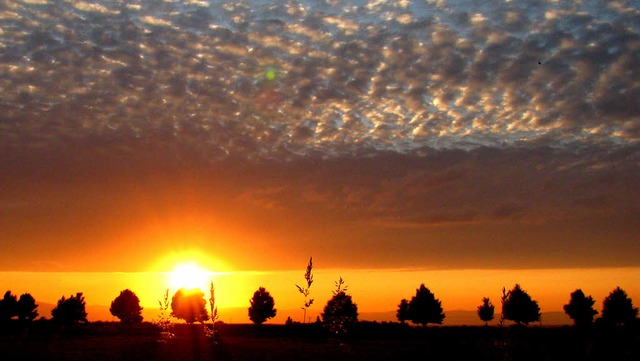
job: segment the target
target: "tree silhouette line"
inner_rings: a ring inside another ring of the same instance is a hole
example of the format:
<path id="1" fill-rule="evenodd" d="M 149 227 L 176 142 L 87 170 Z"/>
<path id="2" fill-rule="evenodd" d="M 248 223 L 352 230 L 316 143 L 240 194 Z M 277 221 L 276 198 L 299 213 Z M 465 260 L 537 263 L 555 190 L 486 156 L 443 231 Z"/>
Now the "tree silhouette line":
<path id="1" fill-rule="evenodd" d="M 211 311 L 211 318 L 207 309 L 207 302 L 202 291 L 198 289 L 188 290 L 181 288 L 169 299 L 168 289 L 165 293 L 164 300 L 159 301 L 160 311 L 159 317 L 154 323 L 169 334 L 168 329 L 171 323 L 171 317 L 182 320 L 188 324 L 201 323 L 211 320 L 212 324 L 208 332 L 213 335 L 213 326 L 219 315 L 215 303 L 214 286 L 211 282 L 209 304 Z M 403 324 L 407 321 L 425 327 L 429 324 L 442 324 L 445 318 L 441 301 L 422 283 L 411 298 L 401 300 L 396 313 L 397 320 Z M 336 288 L 324 308 L 318 321 L 324 324 L 333 335 L 344 335 L 358 320 L 358 308 L 348 291 L 344 281 L 341 277 L 335 284 Z M 506 320 L 521 326 L 540 321 L 541 314 L 539 305 L 518 283 L 510 290 L 502 289 L 500 325 Z M 607 324 L 620 325 L 629 324 L 637 319 L 638 308 L 633 307 L 632 301 L 623 289 L 617 287 L 603 300 L 600 321 Z M 26 293 L 18 297 L 7 290 L 0 302 L 0 324 L 17 320 L 23 323 L 34 321 L 38 316 L 38 305 L 32 294 Z M 68 297 L 62 296 L 51 311 L 52 321 L 66 324 L 87 322 L 86 302 L 83 293 L 79 292 Z M 592 296 L 586 296 L 580 288 L 570 294 L 570 301 L 562 308 L 578 328 L 592 324 L 598 312 L 593 308 L 595 301 Z M 126 288 L 111 302 L 110 313 L 126 325 L 141 323 L 143 319 L 139 297 L 132 291 Z M 264 287 L 259 287 L 249 301 L 248 316 L 254 324 L 259 325 L 276 316 L 277 312 L 274 299 Z M 303 309 L 305 317 L 307 309 L 314 303 L 310 295 L 310 288 L 313 282 L 312 268 L 314 267 L 310 258 L 305 274 L 306 287 L 295 286 L 304 297 Z M 477 309 L 477 315 L 486 325 L 494 319 L 495 308 L 490 299 L 485 296 Z M 287 324 L 294 323 L 289 317 Z"/>

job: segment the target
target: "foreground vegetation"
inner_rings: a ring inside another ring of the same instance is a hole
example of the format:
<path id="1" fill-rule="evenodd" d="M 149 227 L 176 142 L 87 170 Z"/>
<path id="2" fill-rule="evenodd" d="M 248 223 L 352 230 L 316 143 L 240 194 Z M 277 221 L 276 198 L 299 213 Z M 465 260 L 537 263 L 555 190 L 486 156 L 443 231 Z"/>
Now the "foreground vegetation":
<path id="1" fill-rule="evenodd" d="M 336 338 L 321 324 L 264 325 L 217 324 L 218 335 L 214 341 L 205 335 L 202 324 L 176 324 L 172 326 L 173 338 L 163 339 L 156 324 L 144 323 L 126 326 L 121 323 L 95 323 L 64 325 L 48 321 L 38 321 L 18 327 L 3 328 L 0 332 L 0 360 L 43 360 L 47 361 L 80 360 L 86 361 L 101 360 L 257 360 L 265 361 L 310 360 L 404 360 L 431 359 L 462 360 L 566 360 L 570 359 L 591 360 L 613 359 L 618 360 L 640 360 L 640 332 L 637 324 L 617 327 L 603 324 L 583 328 L 569 327 L 550 328 L 514 326 L 508 327 L 413 327 L 406 324 L 359 322 L 344 337 Z"/>

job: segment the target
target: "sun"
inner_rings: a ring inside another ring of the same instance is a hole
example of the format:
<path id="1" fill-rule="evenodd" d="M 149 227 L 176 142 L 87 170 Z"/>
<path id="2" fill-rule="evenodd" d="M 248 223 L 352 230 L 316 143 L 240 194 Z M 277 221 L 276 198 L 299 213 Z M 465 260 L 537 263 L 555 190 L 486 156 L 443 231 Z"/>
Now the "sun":
<path id="1" fill-rule="evenodd" d="M 185 263 L 177 265 L 173 271 L 169 275 L 169 285 L 171 289 L 176 290 L 183 288 L 187 290 L 195 289 L 206 290 L 211 279 L 211 272 L 202 268 L 196 263 L 191 263 Z"/>

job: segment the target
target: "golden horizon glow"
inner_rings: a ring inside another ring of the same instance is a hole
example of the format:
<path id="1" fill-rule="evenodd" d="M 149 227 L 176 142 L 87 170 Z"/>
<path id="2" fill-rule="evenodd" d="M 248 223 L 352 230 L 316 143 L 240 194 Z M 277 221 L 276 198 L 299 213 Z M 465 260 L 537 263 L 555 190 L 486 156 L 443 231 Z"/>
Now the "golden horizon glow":
<path id="1" fill-rule="evenodd" d="M 189 290 L 196 288 L 207 294 L 211 282 L 215 281 L 216 276 L 229 273 L 226 264 L 210 256 L 206 253 L 197 249 L 191 249 L 170 253 L 158 260 L 150 267 L 152 272 L 158 272 L 164 274 L 166 287 L 173 293 L 182 288 Z"/>
<path id="2" fill-rule="evenodd" d="M 199 290 L 203 292 L 208 289 L 209 285 L 212 281 L 213 272 L 210 271 L 203 268 L 193 261 L 188 263 L 182 263 L 177 265 L 173 271 L 168 274 L 168 281 L 169 289 L 174 292 L 180 289 L 184 289 L 187 291 Z"/>
<path id="3" fill-rule="evenodd" d="M 458 310 L 474 311 L 484 297 L 489 297 L 499 313 L 499 303 L 502 287 L 511 288 L 517 282 L 540 304 L 542 312 L 562 312 L 563 305 L 569 301 L 570 293 L 579 288 L 596 300 L 595 309 L 601 312 L 603 299 L 617 286 L 623 288 L 636 305 L 640 296 L 640 267 L 624 268 L 562 269 L 462 269 L 458 270 L 386 269 L 314 269 L 314 282 L 311 292 L 316 301 L 306 315 L 314 320 L 334 291 L 334 282 L 340 277 L 344 278 L 363 318 L 368 320 L 393 321 L 398 302 L 403 298 L 410 298 L 420 283 L 424 283 L 442 302 L 445 313 Z M 158 315 L 158 302 L 166 290 L 170 272 L 157 272 L 0 272 L 0 284 L 4 285 L 2 291 L 11 290 L 13 294 L 32 293 L 40 307 L 40 316 L 50 317 L 50 310 L 60 297 L 81 292 L 86 296 L 89 319 L 93 321 L 113 319 L 108 310 L 111 302 L 124 289 L 130 289 L 140 298 L 145 320 L 154 320 Z M 249 322 L 246 311 L 252 294 L 259 287 L 265 287 L 274 298 L 279 314 L 270 322 L 283 324 L 289 316 L 300 322 L 302 316 L 300 295 L 294 285 L 303 280 L 304 269 L 299 270 L 214 272 L 210 273 L 216 289 L 216 304 L 220 307 L 221 320 L 230 323 L 240 323 Z M 453 316 L 445 319 L 445 324 L 456 324 Z M 170 298 L 178 290 L 170 290 Z M 472 323 L 478 321 L 471 316 Z M 173 265 L 188 264 L 182 262 Z"/>

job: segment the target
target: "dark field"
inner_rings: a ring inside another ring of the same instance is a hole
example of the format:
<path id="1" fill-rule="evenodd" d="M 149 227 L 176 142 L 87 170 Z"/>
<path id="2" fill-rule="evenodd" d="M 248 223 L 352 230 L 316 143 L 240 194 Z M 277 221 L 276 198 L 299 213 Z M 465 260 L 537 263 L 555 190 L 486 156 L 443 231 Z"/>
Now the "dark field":
<path id="1" fill-rule="evenodd" d="M 220 325 L 218 342 L 213 343 L 205 336 L 201 325 L 174 325 L 175 338 L 160 342 L 158 333 L 152 325 L 145 324 L 126 330 L 116 323 L 97 323 L 62 327 L 51 323 L 37 322 L 26 328 L 13 327 L 3 330 L 0 336 L 0 360 L 204 360 L 263 360 L 267 361 L 308 360 L 541 360 L 640 360 L 640 334 L 637 329 L 601 327 L 579 330 L 568 327 L 557 328 L 471 327 L 437 327 L 422 329 L 395 324 L 361 323 L 343 340 L 332 338 L 318 325 L 269 325 L 258 327 L 251 325 Z"/>

